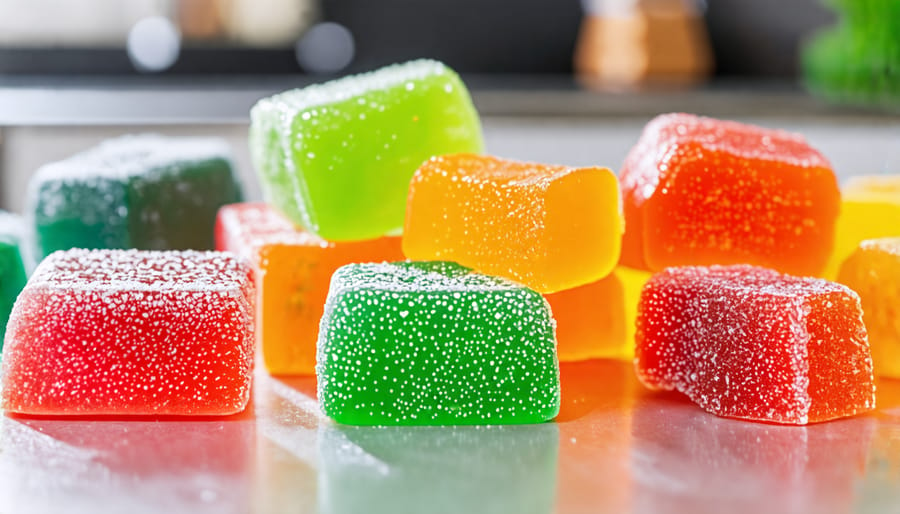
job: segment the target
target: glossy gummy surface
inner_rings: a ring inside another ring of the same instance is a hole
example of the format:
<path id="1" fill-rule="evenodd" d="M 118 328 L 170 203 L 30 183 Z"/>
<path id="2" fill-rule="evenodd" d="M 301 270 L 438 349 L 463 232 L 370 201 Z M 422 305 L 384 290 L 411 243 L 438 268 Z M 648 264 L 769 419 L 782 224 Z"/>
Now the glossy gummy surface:
<path id="1" fill-rule="evenodd" d="M 346 265 L 334 273 L 319 334 L 317 371 L 319 400 L 324 413 L 339 423 L 354 425 L 451 425 L 536 423 L 551 420 L 558 412 L 560 399 L 559 370 L 555 348 L 555 325 L 546 301 L 536 292 L 503 279 L 473 273 L 470 269 L 448 262 L 400 262 L 402 263 Z"/>

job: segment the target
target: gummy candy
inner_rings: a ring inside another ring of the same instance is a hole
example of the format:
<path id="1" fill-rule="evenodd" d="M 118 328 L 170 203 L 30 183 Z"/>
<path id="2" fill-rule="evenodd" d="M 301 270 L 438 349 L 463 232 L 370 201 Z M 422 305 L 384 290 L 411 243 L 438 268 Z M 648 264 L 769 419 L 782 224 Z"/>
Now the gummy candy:
<path id="1" fill-rule="evenodd" d="M 845 286 L 820 279 L 793 277 L 765 268 L 737 265 L 725 266 L 669 268 L 653 276 L 642 292 L 637 323 L 635 367 L 640 380 L 651 389 L 679 390 L 707 411 L 721 416 L 788 424 L 819 422 L 872 410 L 875 404 L 872 362 L 858 295 Z"/>
<path id="2" fill-rule="evenodd" d="M 403 259 L 399 237 L 387 237 L 364 241 L 337 243 L 327 242 L 314 235 L 295 227 L 269 205 L 258 203 L 245 203 L 225 206 L 220 210 L 216 227 L 217 249 L 237 253 L 251 262 L 255 271 L 257 291 L 256 309 L 257 323 L 256 333 L 266 369 L 275 375 L 315 374 L 316 340 L 332 273 L 342 265 L 359 262 L 383 262 Z"/>
<path id="3" fill-rule="evenodd" d="M 0 210 L 0 342 L 1 340 L 11 311 L 16 298 L 26 283 L 26 272 L 23 262 L 22 254 L 23 242 L 23 221 L 18 217 Z"/>
<path id="4" fill-rule="evenodd" d="M 224 141 L 212 138 L 167 138 L 155 135 L 138 135 L 108 140 L 93 148 L 64 160 L 46 165 L 39 169 L 29 185 L 29 209 L 34 219 L 38 259 L 55 251 L 73 248 L 116 249 L 132 248 L 154 250 L 183 249 L 208 250 L 213 248 L 213 227 L 219 206 L 241 200 L 241 191 L 231 163 L 230 150 Z"/>
<path id="5" fill-rule="evenodd" d="M 846 285 L 859 294 L 864 312 L 864 319 L 870 342 L 876 374 L 900 378 L 900 313 L 897 308 L 900 304 L 900 238 L 882 238 L 861 242 L 858 248 L 841 266 L 837 281 Z"/>
<path id="6" fill-rule="evenodd" d="M 670 114 L 657 117 L 647 125 L 638 143 L 630 152 L 620 173 L 626 222 L 621 262 L 632 267 L 654 270 L 676 265 L 745 264 L 760 265 L 799 275 L 816 275 L 822 272 L 832 249 L 835 223 L 839 209 L 840 195 L 835 177 L 827 160 L 799 135 L 747 125 L 684 114 Z"/>
<path id="7" fill-rule="evenodd" d="M 452 262 L 404 262 L 375 264 L 351 264 L 338 269 L 333 277 L 319 333 L 317 366 L 318 398 L 324 413 L 339 423 L 355 425 L 432 425 L 507 424 L 536 423 L 552 419 L 558 412 L 560 399 L 559 374 L 554 335 L 555 325 L 548 305 L 540 294 L 505 279 L 478 274 Z"/>
<path id="8" fill-rule="evenodd" d="M 626 332 L 624 307 L 625 303 L 623 285 L 618 278 L 613 274 L 596 282 L 551 294 L 545 295 L 557 324 L 558 356 L 560 361 L 574 361 L 605 357 L 616 356 L 625 345 Z"/>
<path id="9" fill-rule="evenodd" d="M 296 90 L 288 91 L 262 100 L 252 109 L 250 135 L 251 154 L 267 199 L 295 223 L 329 241 L 370 239 L 395 232 L 402 228 L 409 181 L 418 166 L 433 155 L 456 152 L 480 152 L 483 146 L 480 122 L 464 84 L 451 69 L 436 61 L 419 60 Z"/>
<path id="10" fill-rule="evenodd" d="M 10 319 L 3 349 L 2 406 L 5 410 L 27 414 L 58 415 L 222 415 L 242 411 L 248 403 L 253 362 L 253 288 L 248 267 L 228 254 L 215 252 L 154 252 L 131 250 L 71 250 L 52 254 L 41 263 L 17 300 Z"/>
<path id="11" fill-rule="evenodd" d="M 856 249 L 863 240 L 886 237 L 900 236 L 900 175 L 874 175 L 852 177 L 841 187 L 841 210 L 837 222 L 834 248 L 823 277 L 832 280 L 836 278 L 841 265 Z"/>
<path id="12" fill-rule="evenodd" d="M 403 251 L 412 260 L 451 260 L 485 273 L 512 279 L 542 293 L 551 293 L 591 283 L 608 275 L 617 262 L 621 243 L 622 223 L 617 182 L 614 174 L 606 168 L 573 168 L 511 161 L 488 156 L 458 154 L 434 157 L 420 167 L 410 183 L 406 222 L 403 238 Z"/>
<path id="13" fill-rule="evenodd" d="M 561 362 L 603 358 L 632 360 L 634 355 L 634 338 L 637 307 L 643 285 L 650 278 L 650 273 L 619 266 L 607 277 L 591 284 L 545 295 L 557 324 L 558 357 Z"/>

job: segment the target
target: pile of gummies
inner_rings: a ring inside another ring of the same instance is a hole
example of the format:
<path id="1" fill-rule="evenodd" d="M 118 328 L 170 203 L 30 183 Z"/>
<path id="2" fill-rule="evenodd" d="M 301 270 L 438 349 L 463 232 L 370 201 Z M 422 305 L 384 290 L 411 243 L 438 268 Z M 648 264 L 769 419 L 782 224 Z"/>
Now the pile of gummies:
<path id="1" fill-rule="evenodd" d="M 818 422 L 869 411 L 875 407 L 874 375 L 900 376 L 900 237 L 900 196 L 900 177 L 858 177 L 840 189 L 829 161 L 798 134 L 687 114 L 664 114 L 649 122 L 617 175 L 609 169 L 520 162 L 485 154 L 480 121 L 464 83 L 439 61 L 419 60 L 260 99 L 251 112 L 250 151 L 267 202 L 246 204 L 227 145 L 218 139 L 127 135 L 36 171 L 28 188 L 26 218 L 0 217 L 0 327 L 6 323 L 2 360 L 2 409 L 30 415 L 225 415 L 243 411 L 250 397 L 255 357 L 273 375 L 316 375 L 320 409 L 337 423 L 363 425 L 441 425 L 536 423 L 554 419 L 561 405 L 559 362 L 604 357 L 633 358 L 638 379 L 651 389 L 679 390 L 705 410 L 721 416 L 788 424 Z M 25 262 L 40 261 L 27 282 Z"/>

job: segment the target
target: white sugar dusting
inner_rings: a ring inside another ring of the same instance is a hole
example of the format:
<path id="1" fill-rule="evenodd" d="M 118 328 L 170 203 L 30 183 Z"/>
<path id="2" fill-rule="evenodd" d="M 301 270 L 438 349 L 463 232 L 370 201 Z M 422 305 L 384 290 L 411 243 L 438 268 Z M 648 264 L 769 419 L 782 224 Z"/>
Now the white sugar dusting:
<path id="1" fill-rule="evenodd" d="M 648 387 L 680 390 L 705 409 L 719 415 L 782 423 L 801 424 L 855 414 L 875 407 L 872 364 L 858 296 L 847 287 L 821 279 L 796 277 L 757 267 L 740 265 L 670 268 L 653 276 L 643 290 L 639 307 L 635 366 L 638 376 Z"/>
<path id="2" fill-rule="evenodd" d="M 387 264 L 355 264 L 342 267 L 334 274 L 319 332 L 317 363 L 319 398 L 324 412 L 340 423 L 372 425 L 491 424 L 547 421 L 557 414 L 559 406 L 559 372 L 555 346 L 555 324 L 545 299 L 540 294 L 503 279 L 476 274 L 466 268 L 447 262 L 410 262 Z"/>

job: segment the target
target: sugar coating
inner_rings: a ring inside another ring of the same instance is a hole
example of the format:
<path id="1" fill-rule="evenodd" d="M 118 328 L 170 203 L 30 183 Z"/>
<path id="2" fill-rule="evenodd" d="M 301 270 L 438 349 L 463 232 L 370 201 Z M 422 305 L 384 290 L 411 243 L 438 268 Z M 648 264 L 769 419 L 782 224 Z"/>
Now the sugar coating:
<path id="1" fill-rule="evenodd" d="M 464 151 L 479 152 L 483 147 L 480 124 L 467 90 L 455 72 L 441 63 L 429 60 L 418 60 L 295 90 L 287 91 L 260 101 L 252 108 L 250 136 L 251 155 L 267 200 L 287 215 L 289 219 L 326 239 L 335 241 L 369 239 L 394 232 L 402 228 L 406 194 L 410 177 L 420 164 L 435 154 Z"/>
<path id="2" fill-rule="evenodd" d="M 864 318 L 871 346 L 876 375 L 900 378 L 900 318 L 897 314 L 897 306 L 900 301 L 900 237 L 863 240 L 857 248 L 841 265 L 837 280 L 849 287 L 859 294 L 864 313 Z"/>
<path id="3" fill-rule="evenodd" d="M 222 204 L 240 200 L 241 192 L 233 171 L 231 152 L 225 141 L 217 138 L 169 138 L 152 134 L 123 136 L 105 141 L 94 147 L 63 160 L 42 166 L 30 180 L 28 195 L 28 211 L 36 230 L 38 252 L 42 257 L 55 250 L 76 247 L 95 248 L 184 249 L 212 249 L 211 232 L 216 210 Z"/>
<path id="4" fill-rule="evenodd" d="M 558 413 L 560 397 L 558 364 L 555 349 L 555 325 L 546 302 L 538 293 L 503 279 L 475 273 L 451 262 L 408 262 L 376 264 L 351 264 L 338 269 L 334 274 L 319 333 L 317 361 L 318 396 L 324 412 L 338 423 L 364 425 L 509 424 L 543 422 L 551 419 Z"/>
<path id="5" fill-rule="evenodd" d="M 748 263 L 772 267 L 784 272 L 803 274 L 820 274 L 831 250 L 840 197 L 835 176 L 828 161 L 798 134 L 686 114 L 665 114 L 657 117 L 647 125 L 639 141 L 627 157 L 620 174 L 627 229 L 623 241 L 622 264 L 656 271 L 667 266 Z"/>
<path id="6" fill-rule="evenodd" d="M 217 252 L 151 252 L 132 250 L 73 250 L 53 253 L 40 264 L 14 306 L 3 349 L 3 409 L 30 414 L 161 414 L 182 415 L 229 414 L 242 411 L 248 402 L 253 361 L 253 336 L 252 287 L 247 266 L 230 255 Z"/>
<path id="7" fill-rule="evenodd" d="M 757 266 L 722 266 L 669 268 L 653 276 L 644 288 L 640 301 L 637 325 L 635 366 L 639 379 L 651 389 L 679 390 L 708 411 L 722 416 L 789 424 L 818 422 L 872 410 L 875 405 L 872 361 L 858 296 L 847 287 L 821 279 L 793 277 Z"/>
<path id="8" fill-rule="evenodd" d="M 609 274 L 618 260 L 622 229 L 622 222 L 618 188 L 615 175 L 606 168 L 575 168 L 563 166 L 521 162 L 489 156 L 466 154 L 435 156 L 417 170 L 410 184 L 403 244 L 406 257 L 416 260 L 451 260 L 485 273 L 509 278 L 543 293 L 556 292 L 593 282 Z"/>

